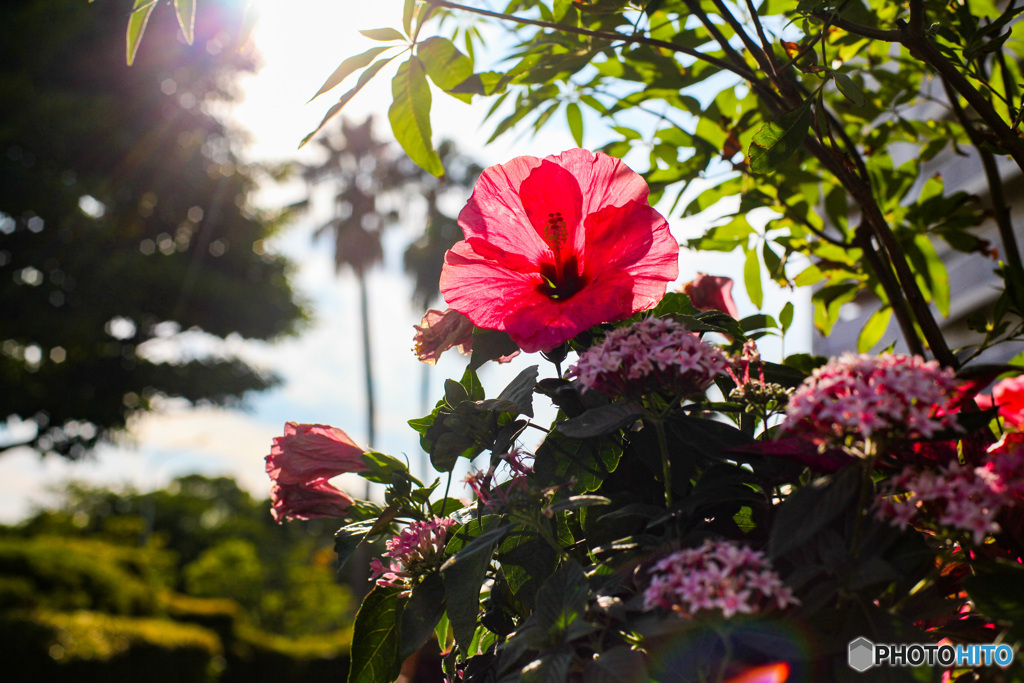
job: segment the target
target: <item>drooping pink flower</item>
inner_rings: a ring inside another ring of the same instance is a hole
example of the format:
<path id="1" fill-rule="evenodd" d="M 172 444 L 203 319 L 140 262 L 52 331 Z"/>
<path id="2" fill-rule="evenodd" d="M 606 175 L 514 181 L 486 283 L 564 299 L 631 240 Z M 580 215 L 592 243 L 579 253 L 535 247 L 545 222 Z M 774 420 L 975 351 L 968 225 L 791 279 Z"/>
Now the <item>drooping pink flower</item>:
<path id="1" fill-rule="evenodd" d="M 443 311 L 429 309 L 423 317 L 419 325 L 415 325 L 414 350 L 419 360 L 424 363 L 434 365 L 443 352 L 456 346 L 462 354 L 469 354 L 472 349 L 473 332 L 474 328 L 473 323 L 463 314 L 450 309 Z"/>
<path id="2" fill-rule="evenodd" d="M 354 501 L 351 497 L 328 482 L 326 477 L 298 484 L 284 484 L 276 483 L 271 487 L 272 515 L 279 523 L 286 519 L 306 520 L 324 517 L 343 518 Z"/>
<path id="3" fill-rule="evenodd" d="M 757 614 L 776 609 L 784 609 L 799 602 L 773 569 L 764 553 L 730 541 L 707 540 L 701 547 L 679 550 L 660 560 L 649 570 L 650 582 L 644 593 L 644 609 L 664 608 L 684 616 L 693 616 L 702 611 L 718 611 L 727 619 L 739 613 Z"/>
<path id="4" fill-rule="evenodd" d="M 378 559 L 373 560 L 370 566 L 372 579 L 376 579 L 377 585 L 411 588 L 417 578 L 439 567 L 443 558 L 448 528 L 454 525 L 455 520 L 435 517 L 430 520 L 412 522 L 396 536 L 386 542 L 387 551 L 381 557 L 389 558 L 387 567 Z"/>
<path id="5" fill-rule="evenodd" d="M 358 473 L 367 469 L 362 457 L 364 449 L 356 444 L 343 430 L 328 425 L 310 424 L 299 424 L 291 422 L 285 424 L 284 436 L 274 438 L 271 453 L 265 458 L 266 470 L 272 481 L 279 485 L 304 484 L 319 479 L 326 479 L 345 473 Z"/>
<path id="6" fill-rule="evenodd" d="M 714 346 L 702 341 L 681 324 L 672 319 L 651 317 L 608 333 L 602 341 L 583 352 L 577 363 L 570 367 L 565 376 L 578 378 L 581 385 L 614 397 L 639 395 L 647 391 L 659 391 L 680 396 L 704 390 L 727 366 L 726 357 Z"/>
<path id="7" fill-rule="evenodd" d="M 885 353 L 879 357 L 848 352 L 817 369 L 793 394 L 788 405 L 783 429 L 821 444 L 840 444 L 851 439 L 857 441 L 880 438 L 929 437 L 944 429 L 957 427 L 950 410 L 951 403 L 957 395 L 958 384 L 952 370 L 942 368 L 934 361 L 925 361 L 919 357 Z"/>
<path id="8" fill-rule="evenodd" d="M 698 273 L 695 279 L 684 284 L 681 291 L 688 296 L 694 307 L 701 311 L 716 310 L 738 319 L 739 312 L 731 293 L 734 282 L 731 278 L 722 276 L 712 276 L 702 273 Z"/>
<path id="9" fill-rule="evenodd" d="M 576 149 L 542 159 L 526 156 L 486 169 L 477 182 L 472 196 L 458 218 L 466 239 L 447 252 L 439 286 L 450 308 L 466 314 L 478 328 L 506 331 L 524 352 L 550 350 L 592 326 L 621 319 L 654 306 L 664 295 L 668 283 L 677 277 L 678 244 L 669 231 L 667 221 L 649 205 L 647 183 L 621 161 L 602 153 Z"/>

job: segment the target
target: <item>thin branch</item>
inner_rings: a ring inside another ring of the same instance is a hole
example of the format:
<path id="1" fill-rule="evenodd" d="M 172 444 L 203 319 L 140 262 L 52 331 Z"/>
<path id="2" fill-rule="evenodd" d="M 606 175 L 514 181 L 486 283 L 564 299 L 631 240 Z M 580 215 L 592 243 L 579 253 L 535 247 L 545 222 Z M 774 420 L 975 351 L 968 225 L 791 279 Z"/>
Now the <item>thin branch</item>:
<path id="1" fill-rule="evenodd" d="M 581 35 L 611 42 L 633 43 L 662 48 L 690 56 L 737 75 L 746 80 L 752 77 L 750 71 L 740 71 L 727 62 L 704 54 L 696 50 L 665 41 L 651 38 L 639 34 L 629 35 L 606 31 L 597 31 L 554 22 L 526 18 L 458 4 L 447 0 L 425 0 L 428 4 L 473 13 L 498 19 L 527 25 L 531 25 L 577 35 Z"/>
<path id="2" fill-rule="evenodd" d="M 754 25 L 762 45 L 764 53 L 770 65 L 773 77 L 777 78 L 779 74 L 775 60 L 771 42 L 768 40 L 754 4 L 752 0 L 745 0 L 751 15 L 751 20 Z"/>
<path id="3" fill-rule="evenodd" d="M 994 157 L 984 146 L 984 141 L 960 105 L 958 95 L 944 79 L 942 81 L 954 113 L 966 132 L 979 154 L 989 187 L 995 221 L 1003 244 L 1005 255 L 1011 267 L 1019 269 L 1023 267 L 1019 249 L 1012 223 L 1010 211 L 1003 190 L 1003 184 Z"/>
<path id="4" fill-rule="evenodd" d="M 857 231 L 858 235 L 854 242 L 862 249 L 868 265 L 875 274 L 886 294 L 901 331 L 911 353 L 920 356 L 924 356 L 924 350 L 915 328 L 911 314 L 905 299 L 890 267 L 875 248 L 870 233 L 865 230 L 867 226 L 863 224 Z"/>

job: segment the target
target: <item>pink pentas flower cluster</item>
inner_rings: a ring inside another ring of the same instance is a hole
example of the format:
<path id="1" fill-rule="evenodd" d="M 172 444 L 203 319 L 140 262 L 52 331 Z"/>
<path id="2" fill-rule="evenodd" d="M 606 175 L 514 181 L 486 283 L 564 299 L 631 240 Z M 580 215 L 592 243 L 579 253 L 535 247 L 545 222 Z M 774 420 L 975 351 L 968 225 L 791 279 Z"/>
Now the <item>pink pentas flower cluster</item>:
<path id="1" fill-rule="evenodd" d="M 285 425 L 284 435 L 273 440 L 271 452 L 265 459 L 267 473 L 273 483 L 271 491 L 272 515 L 279 522 L 287 518 L 304 520 L 319 517 L 344 517 L 354 500 L 327 480 L 344 473 L 357 473 L 368 469 L 362 457 L 364 452 L 343 430 L 327 425 L 289 423 Z"/>
<path id="2" fill-rule="evenodd" d="M 925 361 L 919 357 L 887 353 L 877 357 L 864 354 L 846 353 L 816 370 L 793 394 L 788 404 L 784 430 L 810 439 L 820 444 L 908 437 L 929 437 L 944 429 L 957 427 L 949 412 L 959 384 L 951 370 L 942 368 L 934 361 Z"/>
<path id="3" fill-rule="evenodd" d="M 1008 452 L 993 452 L 985 465 L 974 467 L 954 462 L 935 470 L 919 470 L 909 467 L 888 482 L 878 506 L 878 516 L 889 519 L 894 525 L 904 527 L 915 520 L 930 519 L 940 525 L 970 533 L 975 544 L 981 544 L 985 536 L 1001 531 L 996 519 L 1004 509 L 1024 499 L 1024 449 L 1015 449 Z"/>
<path id="4" fill-rule="evenodd" d="M 644 594 L 644 609 L 664 608 L 685 616 L 693 616 L 702 611 L 719 612 L 727 619 L 737 614 L 758 614 L 775 609 L 784 609 L 799 602 L 773 569 L 764 553 L 730 541 L 707 541 L 701 547 L 680 550 L 658 561 L 650 570 L 650 583 Z"/>
<path id="5" fill-rule="evenodd" d="M 378 585 L 397 587 L 405 589 L 413 587 L 416 579 L 440 566 L 447 537 L 447 529 L 456 523 L 453 519 L 435 517 L 430 520 L 412 522 L 396 536 L 386 542 L 387 551 L 382 556 L 389 559 L 387 567 L 378 559 L 374 559 L 370 564 L 371 576 Z"/>
<path id="6" fill-rule="evenodd" d="M 728 367 L 726 358 L 718 348 L 701 340 L 673 319 L 651 317 L 608 333 L 602 341 L 581 354 L 579 359 L 567 372 L 567 377 L 576 378 L 587 390 L 596 390 L 610 396 L 631 396 L 654 390 L 677 396 L 689 395 L 703 390 Z"/>

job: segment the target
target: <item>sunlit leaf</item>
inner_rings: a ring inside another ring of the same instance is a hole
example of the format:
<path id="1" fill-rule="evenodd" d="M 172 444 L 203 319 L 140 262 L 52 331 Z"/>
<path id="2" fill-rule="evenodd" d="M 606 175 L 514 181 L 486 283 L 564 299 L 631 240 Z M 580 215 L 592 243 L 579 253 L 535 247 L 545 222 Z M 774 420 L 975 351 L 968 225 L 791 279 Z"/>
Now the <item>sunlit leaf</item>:
<path id="1" fill-rule="evenodd" d="M 400 32 L 393 28 L 382 28 L 378 29 L 360 30 L 359 33 L 366 37 L 376 41 L 387 41 L 406 40 L 406 37 Z"/>
<path id="2" fill-rule="evenodd" d="M 392 82 L 393 103 L 389 110 L 389 117 L 394 135 L 409 157 L 419 166 L 433 175 L 439 177 L 443 175 L 444 169 L 440 158 L 432 144 L 430 117 L 431 98 L 430 89 L 423 65 L 418 57 L 414 56 L 401 65 Z"/>
<path id="3" fill-rule="evenodd" d="M 342 96 L 337 103 L 330 108 L 317 128 L 306 136 L 301 141 L 299 147 L 303 146 L 319 132 L 334 116 L 338 114 L 347 103 L 388 63 L 395 57 L 393 56 L 388 58 L 379 60 L 373 64 L 362 73 L 357 81 L 356 85 Z"/>
<path id="4" fill-rule="evenodd" d="M 157 4 L 157 0 L 136 0 L 130 16 L 127 31 L 126 59 L 128 66 L 133 63 L 142 37 L 149 19 L 150 15 Z"/>
<path id="5" fill-rule="evenodd" d="M 391 46 L 381 46 L 372 48 L 360 54 L 345 59 L 334 72 L 330 75 L 310 101 L 329 91 L 341 83 L 350 75 L 356 71 L 365 67 L 371 63 L 377 56 L 391 48 Z"/>
<path id="6" fill-rule="evenodd" d="M 783 333 L 787 332 L 793 320 L 794 314 L 794 306 L 792 302 L 788 300 L 781 310 L 778 316 L 778 320 Z"/>
<path id="7" fill-rule="evenodd" d="M 192 45 L 194 41 L 195 0 L 174 0 L 174 4 L 178 22 L 186 40 L 187 44 Z"/>
<path id="8" fill-rule="evenodd" d="M 760 263 L 756 249 L 751 249 L 746 252 L 746 258 L 744 266 L 744 280 L 745 286 L 748 296 L 753 304 L 760 310 L 763 303 L 763 295 L 761 281 L 761 274 Z"/>
<path id="9" fill-rule="evenodd" d="M 398 655 L 399 640 L 398 625 L 404 601 L 400 597 L 401 589 L 377 585 L 363 600 L 355 619 L 350 657 L 349 683 L 389 683 L 398 677 L 400 666 Z"/>
<path id="10" fill-rule="evenodd" d="M 583 147 L 583 122 L 581 113 L 578 103 L 572 102 L 566 106 L 566 116 L 568 125 L 575 142 L 578 147 Z"/>
<path id="11" fill-rule="evenodd" d="M 430 37 L 417 46 L 417 55 L 422 62 L 428 76 L 438 87 L 461 100 L 467 102 L 471 101 L 472 93 L 452 92 L 452 89 L 464 82 L 473 75 L 473 63 L 471 59 L 458 50 L 454 44 L 448 39 L 439 37 Z"/>
<path id="12" fill-rule="evenodd" d="M 405 0 L 403 10 L 403 27 L 407 36 L 412 36 L 412 22 L 416 12 L 417 0 Z"/>
<path id="13" fill-rule="evenodd" d="M 882 338 L 888 326 L 891 316 L 892 310 L 890 306 L 885 306 L 871 315 L 865 324 L 858 337 L 857 346 L 858 352 L 865 353 L 874 347 Z"/>
<path id="14" fill-rule="evenodd" d="M 861 107 L 865 105 L 865 95 L 862 89 L 850 77 L 845 74 L 837 73 L 834 77 L 835 84 L 841 93 L 856 106 Z"/>

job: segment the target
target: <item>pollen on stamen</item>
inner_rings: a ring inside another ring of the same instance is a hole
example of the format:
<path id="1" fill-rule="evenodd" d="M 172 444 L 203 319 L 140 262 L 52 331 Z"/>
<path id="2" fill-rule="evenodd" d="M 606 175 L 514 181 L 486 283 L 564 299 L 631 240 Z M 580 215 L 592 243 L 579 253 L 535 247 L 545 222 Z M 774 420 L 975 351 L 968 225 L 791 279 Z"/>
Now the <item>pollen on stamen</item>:
<path id="1" fill-rule="evenodd" d="M 560 212 L 550 212 L 548 218 L 547 225 L 545 229 L 545 239 L 552 247 L 556 248 L 564 244 L 567 239 L 567 226 L 565 221 Z"/>

